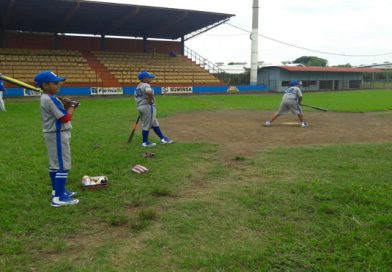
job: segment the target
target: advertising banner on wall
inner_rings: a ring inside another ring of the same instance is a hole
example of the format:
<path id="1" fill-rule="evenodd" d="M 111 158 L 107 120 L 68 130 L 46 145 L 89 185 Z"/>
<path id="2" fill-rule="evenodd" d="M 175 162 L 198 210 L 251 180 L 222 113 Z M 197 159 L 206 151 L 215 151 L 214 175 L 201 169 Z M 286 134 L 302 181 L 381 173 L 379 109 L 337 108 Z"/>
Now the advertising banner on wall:
<path id="1" fill-rule="evenodd" d="M 167 94 L 189 94 L 193 93 L 193 87 L 162 87 L 162 94 L 166 95 Z"/>
<path id="2" fill-rule="evenodd" d="M 119 87 L 92 87 L 91 90 L 91 95 L 123 95 L 123 88 Z"/>
<path id="3" fill-rule="evenodd" d="M 29 97 L 36 96 L 40 96 L 41 94 L 41 93 L 26 89 L 23 89 L 23 95 Z"/>
<path id="4" fill-rule="evenodd" d="M 240 92 L 238 88 L 235 86 L 229 86 L 228 90 L 227 88 L 227 93 L 239 93 Z"/>

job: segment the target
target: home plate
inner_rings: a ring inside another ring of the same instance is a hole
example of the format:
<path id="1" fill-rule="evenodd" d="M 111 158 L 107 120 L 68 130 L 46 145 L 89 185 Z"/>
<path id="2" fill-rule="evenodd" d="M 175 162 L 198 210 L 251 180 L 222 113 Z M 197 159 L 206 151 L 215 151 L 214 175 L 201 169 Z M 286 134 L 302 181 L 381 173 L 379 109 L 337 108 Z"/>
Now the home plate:
<path id="1" fill-rule="evenodd" d="M 297 126 L 299 126 L 299 123 L 297 122 L 283 122 L 282 125 Z"/>

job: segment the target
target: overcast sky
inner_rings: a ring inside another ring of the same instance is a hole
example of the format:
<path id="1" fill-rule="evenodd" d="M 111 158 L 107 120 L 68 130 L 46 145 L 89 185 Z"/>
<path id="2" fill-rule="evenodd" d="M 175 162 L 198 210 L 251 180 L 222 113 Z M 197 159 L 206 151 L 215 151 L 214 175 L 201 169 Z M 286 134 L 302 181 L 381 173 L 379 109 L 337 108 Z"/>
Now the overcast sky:
<path id="1" fill-rule="evenodd" d="M 263 38 L 259 38 L 259 61 L 274 63 L 281 61 L 291 61 L 301 56 L 316 56 L 327 59 L 330 65 L 350 63 L 354 65 L 377 63 L 392 61 L 392 22 L 390 18 L 392 10 L 392 0 L 272 0 L 259 0 L 260 4 L 259 21 L 259 34 L 304 47 L 321 51 L 344 54 L 364 55 L 390 53 L 389 55 L 377 57 L 359 57 L 335 56 L 311 52 L 286 46 Z M 227 25 L 222 25 L 186 42 L 187 46 L 214 62 L 250 62 L 250 52 L 251 42 L 247 33 Z M 189 9 L 227 13 L 237 15 L 228 22 L 232 24 L 250 31 L 252 19 L 252 0 L 143 0 L 95 0 L 98 1 L 123 3 L 174 8 Z"/>

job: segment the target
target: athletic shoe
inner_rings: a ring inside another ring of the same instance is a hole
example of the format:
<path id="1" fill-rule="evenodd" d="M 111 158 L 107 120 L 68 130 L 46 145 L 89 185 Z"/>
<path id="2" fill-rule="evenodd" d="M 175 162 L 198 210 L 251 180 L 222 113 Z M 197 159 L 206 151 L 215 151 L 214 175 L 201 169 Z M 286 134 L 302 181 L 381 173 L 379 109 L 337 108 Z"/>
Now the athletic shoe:
<path id="1" fill-rule="evenodd" d="M 271 126 L 271 122 L 270 121 L 266 121 L 264 125 L 266 126 L 264 127 L 270 127 Z"/>
<path id="2" fill-rule="evenodd" d="M 151 147 L 156 146 L 156 143 L 150 142 L 144 142 L 143 144 L 142 142 L 142 147 Z"/>
<path id="3" fill-rule="evenodd" d="M 76 195 L 77 193 L 78 192 L 69 191 L 65 191 L 65 192 L 68 197 L 72 197 Z"/>
<path id="4" fill-rule="evenodd" d="M 71 197 L 65 197 L 60 200 L 60 198 L 58 197 L 53 197 L 52 199 L 51 206 L 56 207 L 71 205 L 74 205 L 79 203 L 79 200 Z"/>
<path id="5" fill-rule="evenodd" d="M 65 193 L 68 197 L 72 197 L 76 195 L 77 193 L 78 192 L 67 191 L 66 189 Z M 55 190 L 52 190 L 52 197 L 56 196 L 55 195 Z"/>
<path id="6" fill-rule="evenodd" d="M 165 137 L 160 140 L 161 144 L 170 144 L 174 142 L 174 141 L 168 138 L 169 137 Z"/>
<path id="7" fill-rule="evenodd" d="M 300 125 L 301 128 L 305 128 L 309 126 L 308 125 L 306 122 L 302 122 Z"/>

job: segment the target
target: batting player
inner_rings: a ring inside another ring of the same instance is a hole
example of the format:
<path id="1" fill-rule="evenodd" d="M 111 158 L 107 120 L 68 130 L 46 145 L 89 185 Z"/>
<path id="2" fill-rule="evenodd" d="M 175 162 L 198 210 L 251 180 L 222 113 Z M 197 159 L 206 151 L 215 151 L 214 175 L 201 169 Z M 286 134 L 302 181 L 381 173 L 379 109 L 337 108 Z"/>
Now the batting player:
<path id="1" fill-rule="evenodd" d="M 290 88 L 288 88 L 283 96 L 278 112 L 273 115 L 270 121 L 265 121 L 265 126 L 267 127 L 271 126 L 272 122 L 278 118 L 281 114 L 286 114 L 290 111 L 297 115 L 300 122 L 300 127 L 304 128 L 308 126 L 303 117 L 302 111 L 300 106 L 302 101 L 302 93 L 299 86 L 302 86 L 302 82 L 297 80 L 292 80 L 290 83 Z"/>
<path id="2" fill-rule="evenodd" d="M 161 144 L 170 144 L 174 141 L 163 135 L 160 128 L 159 123 L 156 117 L 156 109 L 155 104 L 154 91 L 151 87 L 152 80 L 156 77 L 149 72 L 143 71 L 138 74 L 138 78 L 140 82 L 135 91 L 134 96 L 142 125 L 142 137 L 143 141 L 142 146 L 145 147 L 149 147 L 156 146 L 156 144 L 148 140 L 149 134 L 151 127 L 160 139 Z"/>
<path id="3" fill-rule="evenodd" d="M 6 111 L 5 105 L 3 99 L 3 94 L 6 93 L 6 89 L 4 85 L 3 80 L 0 80 L 0 110 L 2 111 Z"/>
<path id="4" fill-rule="evenodd" d="M 79 200 L 74 198 L 75 192 L 69 192 L 65 189 L 67 181 L 68 173 L 71 167 L 70 138 L 71 140 L 71 120 L 76 105 L 64 105 L 62 101 L 55 96 L 59 90 L 61 82 L 65 81 L 65 78 L 59 77 L 52 72 L 46 71 L 40 73 L 35 76 L 34 81 L 44 92 L 41 96 L 40 103 L 43 131 L 45 141 L 48 149 L 49 161 L 49 174 L 51 179 L 53 191 L 52 192 L 52 199 L 51 206 L 56 207 L 78 204 Z"/>

